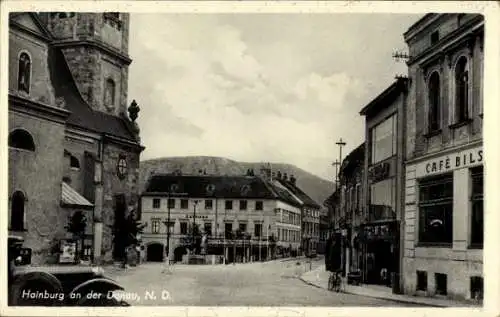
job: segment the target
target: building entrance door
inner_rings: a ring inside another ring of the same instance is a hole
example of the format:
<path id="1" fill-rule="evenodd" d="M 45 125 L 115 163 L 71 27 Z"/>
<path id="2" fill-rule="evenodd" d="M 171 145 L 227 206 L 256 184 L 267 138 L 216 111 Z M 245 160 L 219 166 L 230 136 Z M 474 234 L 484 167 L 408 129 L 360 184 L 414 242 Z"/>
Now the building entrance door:
<path id="1" fill-rule="evenodd" d="M 115 197 L 115 205 L 114 212 L 115 220 L 114 218 L 115 237 L 113 241 L 113 256 L 115 260 L 120 260 L 124 258 L 125 254 L 125 242 L 127 233 L 120 229 L 125 227 L 126 207 L 126 198 L 124 194 L 116 194 Z"/>
<path id="2" fill-rule="evenodd" d="M 160 243 L 153 243 L 147 246 L 147 261 L 152 262 L 162 262 L 163 260 L 163 254 L 164 248 L 162 244 Z"/>

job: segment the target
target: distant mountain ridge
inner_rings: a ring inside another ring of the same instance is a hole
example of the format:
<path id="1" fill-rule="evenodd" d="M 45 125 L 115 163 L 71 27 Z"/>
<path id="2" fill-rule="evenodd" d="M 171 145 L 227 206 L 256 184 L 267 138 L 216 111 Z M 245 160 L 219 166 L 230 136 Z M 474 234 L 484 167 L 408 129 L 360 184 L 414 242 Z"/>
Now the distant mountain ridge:
<path id="1" fill-rule="evenodd" d="M 202 156 L 185 156 L 183 157 L 168 157 L 141 161 L 140 168 L 139 183 L 139 187 L 142 192 L 150 175 L 154 173 L 172 173 L 176 171 L 180 171 L 184 174 L 194 174 L 205 173 L 208 175 L 244 175 L 248 169 L 253 169 L 256 175 L 260 175 L 260 168 L 268 163 L 256 162 L 240 162 L 222 157 Z M 275 172 L 287 173 L 288 177 L 295 175 L 297 186 L 301 189 L 322 207 L 324 201 L 333 191 L 333 183 L 308 172 L 291 164 L 281 163 L 269 163 L 274 173 Z"/>

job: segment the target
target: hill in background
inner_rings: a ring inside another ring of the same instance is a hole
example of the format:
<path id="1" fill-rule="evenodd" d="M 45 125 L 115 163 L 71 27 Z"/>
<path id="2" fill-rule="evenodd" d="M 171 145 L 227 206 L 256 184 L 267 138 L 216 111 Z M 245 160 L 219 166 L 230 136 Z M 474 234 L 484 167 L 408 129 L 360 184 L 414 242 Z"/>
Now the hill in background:
<path id="1" fill-rule="evenodd" d="M 196 156 L 187 156 L 185 157 L 170 157 L 141 161 L 140 170 L 139 188 L 142 192 L 146 184 L 147 180 L 152 173 L 172 173 L 176 171 L 180 171 L 184 174 L 197 174 L 205 172 L 209 175 L 244 175 L 248 169 L 253 169 L 256 175 L 260 175 L 260 169 L 264 164 L 260 162 L 240 162 L 220 157 Z M 319 204 L 322 206 L 324 201 L 333 191 L 333 183 L 308 172 L 293 165 L 282 163 L 270 163 L 273 172 L 281 171 L 282 174 L 287 173 L 289 177 L 293 174 L 297 180 L 297 186 L 300 188 Z"/>

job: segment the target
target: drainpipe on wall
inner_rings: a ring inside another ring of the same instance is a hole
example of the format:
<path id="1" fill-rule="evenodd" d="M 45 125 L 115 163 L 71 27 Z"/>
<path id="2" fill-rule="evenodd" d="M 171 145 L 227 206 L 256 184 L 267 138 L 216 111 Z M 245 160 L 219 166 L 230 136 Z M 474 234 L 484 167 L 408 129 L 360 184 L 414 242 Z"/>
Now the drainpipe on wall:
<path id="1" fill-rule="evenodd" d="M 95 162 L 96 167 L 94 176 L 95 192 L 94 212 L 93 233 L 93 244 L 94 263 L 100 263 L 102 256 L 102 247 L 103 225 L 103 203 L 104 199 L 103 182 L 103 165 L 104 143 L 104 137 L 102 134 L 101 140 L 98 144 L 98 156 Z"/>
<path id="2" fill-rule="evenodd" d="M 401 119 L 399 121 L 402 126 L 400 130 L 402 138 L 401 139 L 401 147 L 400 160 L 399 168 L 401 169 L 400 174 L 401 189 L 399 190 L 400 198 L 400 219 L 399 226 L 400 224 L 399 233 L 399 280 L 399 293 L 403 294 L 405 282 L 404 277 L 404 256 L 405 218 L 405 192 L 406 186 L 405 182 L 406 178 L 405 172 L 406 144 L 406 111 L 409 88 L 410 83 L 408 78 L 408 80 L 405 84 L 406 86 L 403 95 L 403 99 L 400 113 Z"/>

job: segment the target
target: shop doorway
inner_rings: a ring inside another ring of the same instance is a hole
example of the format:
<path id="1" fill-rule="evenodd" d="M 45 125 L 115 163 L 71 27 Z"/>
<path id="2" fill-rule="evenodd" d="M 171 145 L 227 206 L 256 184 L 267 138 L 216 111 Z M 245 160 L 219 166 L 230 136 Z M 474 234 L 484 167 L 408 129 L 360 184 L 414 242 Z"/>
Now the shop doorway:
<path id="1" fill-rule="evenodd" d="M 126 198 L 124 194 L 118 194 L 114 196 L 114 223 L 113 225 L 116 233 L 113 240 L 113 258 L 116 260 L 122 260 L 125 256 L 125 248 L 126 246 L 124 242 L 126 239 L 125 234 L 127 233 L 120 229 L 123 228 L 125 224 L 126 210 Z"/>
<path id="2" fill-rule="evenodd" d="M 372 284 L 391 286 L 391 273 L 393 273 L 396 266 L 394 262 L 396 261 L 393 251 L 392 245 L 390 241 L 380 240 L 374 240 L 366 244 L 365 263 L 364 267 L 365 279 L 365 283 Z"/>
<path id="3" fill-rule="evenodd" d="M 160 243 L 152 243 L 147 246 L 147 261 L 150 262 L 162 262 L 163 260 L 164 254 L 163 256 L 164 249 L 163 245 Z"/>
<path id="4" fill-rule="evenodd" d="M 182 259 L 183 255 L 187 254 L 187 250 L 186 247 L 182 246 L 180 246 L 174 249 L 174 261 L 177 262 L 182 262 Z"/>

